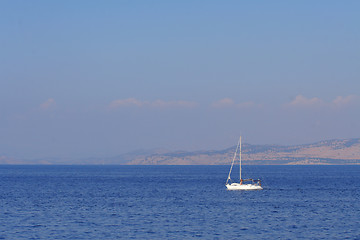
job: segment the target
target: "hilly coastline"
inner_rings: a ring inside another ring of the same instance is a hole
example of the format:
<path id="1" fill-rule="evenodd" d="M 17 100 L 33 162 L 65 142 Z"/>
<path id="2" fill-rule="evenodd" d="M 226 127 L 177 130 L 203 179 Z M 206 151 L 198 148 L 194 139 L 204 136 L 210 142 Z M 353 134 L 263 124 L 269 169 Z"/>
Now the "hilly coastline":
<path id="1" fill-rule="evenodd" d="M 349 165 L 360 164 L 360 138 L 354 139 L 341 139 L 321 141 L 316 143 L 290 146 L 274 145 L 264 145 L 242 144 L 242 154 L 243 164 L 248 165 L 325 165 Z M 0 155 L 0 164 L 28 164 L 51 165 L 59 164 L 60 165 L 225 165 L 229 164 L 232 159 L 235 150 L 235 146 L 222 150 L 196 151 L 191 152 L 185 151 L 168 151 L 164 150 L 136 151 L 112 157 L 102 158 L 70 159 L 58 158 L 34 159 L 17 159 Z"/>
<path id="2" fill-rule="evenodd" d="M 299 165 L 322 164 L 360 164 L 360 138 L 355 139 L 329 140 L 309 144 L 291 146 L 269 145 L 262 145 L 242 144 L 242 156 L 244 164 L 253 165 Z M 233 156 L 235 150 L 235 146 L 226 149 L 218 151 L 177 152 L 173 152 L 157 154 L 153 154 L 148 156 L 142 156 L 128 162 L 129 165 L 224 165 L 229 164 Z"/>

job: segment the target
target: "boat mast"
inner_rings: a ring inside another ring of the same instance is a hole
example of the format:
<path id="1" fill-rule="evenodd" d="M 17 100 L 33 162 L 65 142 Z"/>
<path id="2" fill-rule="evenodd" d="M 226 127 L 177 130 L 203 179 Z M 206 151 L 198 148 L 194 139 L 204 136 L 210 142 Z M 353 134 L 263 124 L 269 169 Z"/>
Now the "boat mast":
<path id="1" fill-rule="evenodd" d="M 240 154 L 239 152 L 240 164 L 240 184 L 242 179 L 241 176 L 242 178 L 241 174 L 242 172 L 241 163 L 242 165 L 241 158 L 241 152 L 242 154 L 241 145 L 241 135 L 240 137 L 239 144 Z"/>

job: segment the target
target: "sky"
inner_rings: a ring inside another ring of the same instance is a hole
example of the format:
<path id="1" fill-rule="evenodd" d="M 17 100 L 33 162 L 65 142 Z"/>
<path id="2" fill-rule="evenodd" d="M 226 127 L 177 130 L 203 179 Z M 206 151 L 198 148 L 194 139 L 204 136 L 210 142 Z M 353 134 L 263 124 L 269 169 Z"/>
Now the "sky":
<path id="1" fill-rule="evenodd" d="M 0 0 L 0 156 L 21 158 L 72 157 L 109 157 L 140 149 L 159 149 L 192 151 L 222 149 L 235 145 L 241 133 L 244 142 L 254 144 L 304 144 L 329 139 L 360 138 L 360 1 L 210 1 L 87 1 L 30 1 Z"/>

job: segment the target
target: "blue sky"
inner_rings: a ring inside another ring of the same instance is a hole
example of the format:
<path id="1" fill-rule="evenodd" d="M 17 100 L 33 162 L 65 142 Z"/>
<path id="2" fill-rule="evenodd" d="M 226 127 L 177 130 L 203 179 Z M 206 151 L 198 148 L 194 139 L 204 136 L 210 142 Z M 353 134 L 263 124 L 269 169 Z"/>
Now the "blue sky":
<path id="1" fill-rule="evenodd" d="M 115 1 L 0 1 L 0 156 L 30 158 L 60 156 L 71 157 L 112 156 L 137 149 L 161 148 L 175 150 L 221 149 L 235 144 L 241 132 L 246 142 L 257 144 L 302 144 L 327 139 L 360 137 L 360 30 L 359 1 Z"/>

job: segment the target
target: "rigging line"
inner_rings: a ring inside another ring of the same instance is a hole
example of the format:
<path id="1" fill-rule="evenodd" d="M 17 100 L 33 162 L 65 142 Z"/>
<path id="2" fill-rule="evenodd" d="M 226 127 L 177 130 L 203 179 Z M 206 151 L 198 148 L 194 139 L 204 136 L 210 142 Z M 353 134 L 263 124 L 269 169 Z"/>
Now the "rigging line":
<path id="1" fill-rule="evenodd" d="M 239 147 L 240 143 L 240 138 L 239 141 L 237 145 L 236 150 L 234 154 L 234 155 L 231 166 L 228 176 L 226 183 L 226 185 L 231 178 L 230 177 L 234 163 L 236 157 L 237 151 Z"/>

